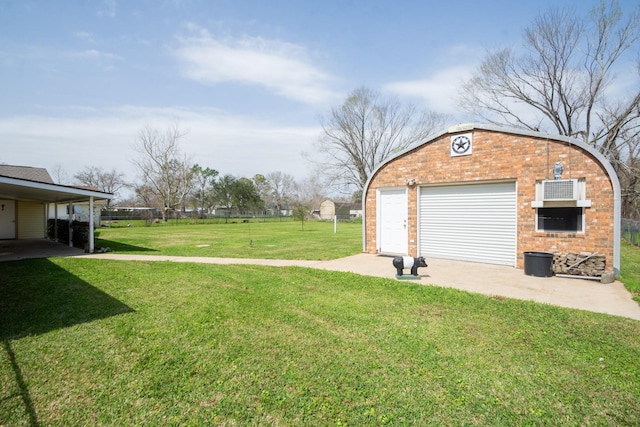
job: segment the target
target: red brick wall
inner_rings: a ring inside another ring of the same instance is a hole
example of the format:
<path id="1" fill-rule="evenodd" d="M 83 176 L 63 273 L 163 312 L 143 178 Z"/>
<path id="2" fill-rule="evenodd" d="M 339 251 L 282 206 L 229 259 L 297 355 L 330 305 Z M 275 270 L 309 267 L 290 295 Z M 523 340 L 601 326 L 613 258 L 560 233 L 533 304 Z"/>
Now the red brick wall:
<path id="1" fill-rule="evenodd" d="M 496 180 L 517 180 L 517 268 L 524 268 L 523 251 L 597 252 L 606 256 L 607 273 L 613 271 L 613 246 L 614 195 L 612 184 L 604 168 L 587 152 L 576 146 L 563 142 L 528 136 L 477 129 L 460 133 L 473 133 L 473 154 L 465 156 L 450 157 L 450 134 L 446 134 L 395 159 L 380 169 L 371 181 L 364 198 L 366 210 L 366 253 L 376 253 L 376 189 L 405 185 L 405 178 L 416 178 L 417 186 L 408 190 L 408 247 L 410 256 L 417 256 L 417 221 L 418 185 L 445 183 L 469 183 Z M 535 210 L 530 203 L 536 199 L 536 180 L 553 179 L 553 166 L 556 161 L 561 161 L 564 166 L 563 178 L 584 178 L 586 182 L 586 198 L 592 201 L 591 207 L 585 209 L 585 233 L 543 233 L 535 231 Z"/>

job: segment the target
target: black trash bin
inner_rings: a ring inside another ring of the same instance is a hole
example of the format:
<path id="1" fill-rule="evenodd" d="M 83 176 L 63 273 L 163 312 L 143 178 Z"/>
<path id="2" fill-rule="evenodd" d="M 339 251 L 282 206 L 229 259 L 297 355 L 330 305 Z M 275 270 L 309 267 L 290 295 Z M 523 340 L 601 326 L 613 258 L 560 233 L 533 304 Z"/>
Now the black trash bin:
<path id="1" fill-rule="evenodd" d="M 524 252 L 524 271 L 526 275 L 540 277 L 549 277 L 553 276 L 553 254 L 545 252 L 536 252 L 533 251 L 529 252 Z"/>

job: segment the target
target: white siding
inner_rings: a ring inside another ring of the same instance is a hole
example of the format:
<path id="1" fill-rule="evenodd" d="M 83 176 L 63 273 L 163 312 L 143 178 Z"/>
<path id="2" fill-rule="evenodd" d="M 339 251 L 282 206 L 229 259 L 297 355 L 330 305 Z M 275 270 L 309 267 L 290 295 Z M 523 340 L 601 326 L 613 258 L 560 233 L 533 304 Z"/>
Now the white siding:
<path id="1" fill-rule="evenodd" d="M 515 266 L 517 233 L 516 182 L 503 182 L 466 185 L 456 185 L 421 188 L 419 208 L 419 251 L 421 256 L 437 258 L 468 261 Z"/>
<path id="2" fill-rule="evenodd" d="M 18 201 L 18 239 L 46 238 L 45 219 L 45 207 L 42 203 L 22 201 Z"/>

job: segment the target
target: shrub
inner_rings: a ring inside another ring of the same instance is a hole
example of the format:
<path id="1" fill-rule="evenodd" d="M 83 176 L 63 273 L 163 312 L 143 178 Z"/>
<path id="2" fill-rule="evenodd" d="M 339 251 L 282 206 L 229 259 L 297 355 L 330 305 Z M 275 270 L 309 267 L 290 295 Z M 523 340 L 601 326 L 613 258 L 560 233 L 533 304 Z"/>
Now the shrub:
<path id="1" fill-rule="evenodd" d="M 69 242 L 69 221 L 60 219 L 57 220 L 49 218 L 47 228 L 47 236 L 51 239 L 57 238 L 58 241 L 68 244 Z M 89 223 L 84 221 L 71 221 L 73 246 L 79 248 L 85 248 L 89 241 Z M 56 231 L 56 224 L 57 226 L 57 234 Z"/>

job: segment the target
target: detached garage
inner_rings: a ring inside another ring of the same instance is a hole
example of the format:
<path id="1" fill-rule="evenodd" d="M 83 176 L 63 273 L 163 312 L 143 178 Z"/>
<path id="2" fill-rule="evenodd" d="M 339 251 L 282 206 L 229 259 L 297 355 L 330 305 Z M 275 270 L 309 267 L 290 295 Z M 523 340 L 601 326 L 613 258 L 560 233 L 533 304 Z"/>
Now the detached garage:
<path id="1" fill-rule="evenodd" d="M 417 256 L 505 265 L 523 268 L 525 251 L 552 252 L 556 254 L 595 252 L 605 258 L 605 271 L 619 274 L 619 241 L 620 189 L 617 177 L 608 161 L 594 149 L 574 139 L 488 125 L 469 124 L 456 126 L 437 134 L 426 142 L 401 152 L 378 167 L 372 174 L 364 189 L 363 251 L 370 253 Z"/>

